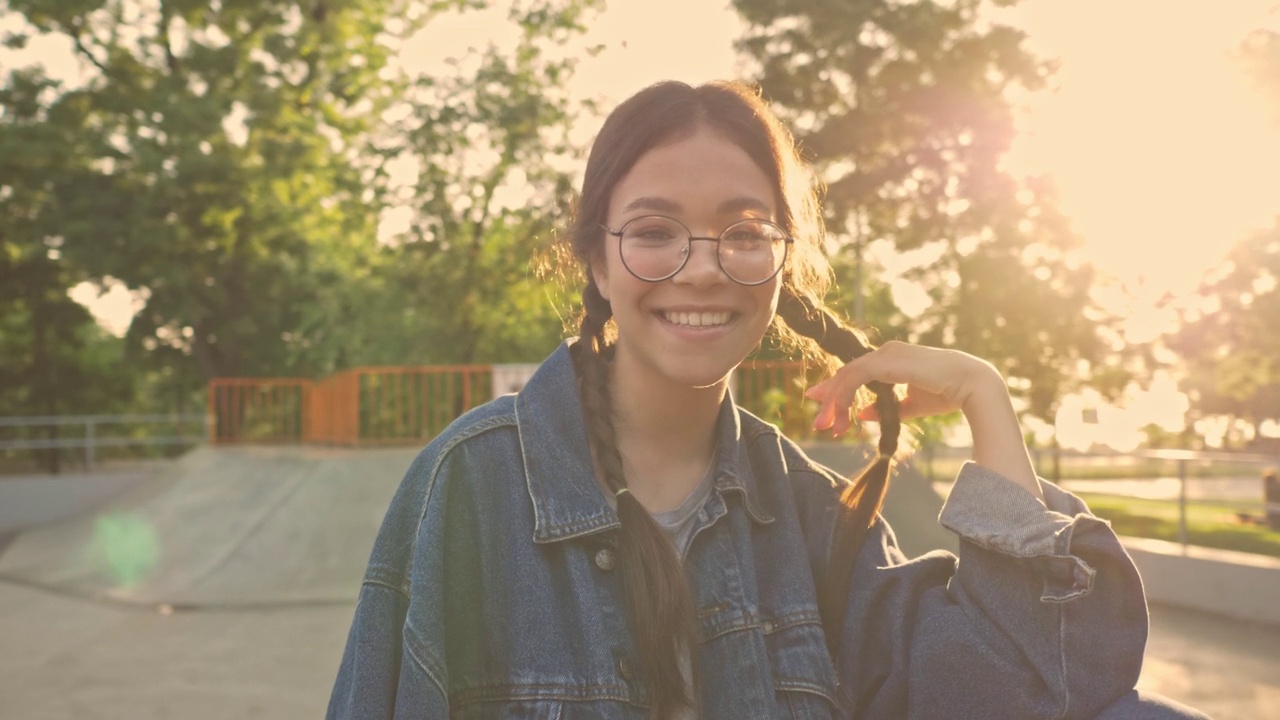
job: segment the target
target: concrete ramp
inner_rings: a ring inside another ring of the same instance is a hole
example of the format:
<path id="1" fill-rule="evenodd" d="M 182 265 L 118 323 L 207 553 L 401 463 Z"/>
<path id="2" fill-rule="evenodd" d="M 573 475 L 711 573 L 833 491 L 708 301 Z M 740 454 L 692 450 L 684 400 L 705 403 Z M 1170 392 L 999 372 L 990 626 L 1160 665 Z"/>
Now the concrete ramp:
<path id="1" fill-rule="evenodd" d="M 352 602 L 356 595 L 372 543 L 391 497 L 418 449 L 353 450 L 299 447 L 204 447 L 187 454 L 148 480 L 142 481 L 91 514 L 20 534 L 0 556 L 0 578 L 63 593 L 132 604 L 202 607 Z"/>
<path id="2" fill-rule="evenodd" d="M 419 449 L 411 448 L 356 450 L 292 446 L 198 448 L 133 485 L 97 509 L 56 524 L 27 529 L 0 552 L 0 579 L 70 595 L 134 605 L 202 608 L 349 603 L 355 600 L 376 532 L 397 486 Z M 904 466 L 892 482 L 885 512 L 906 552 L 913 556 L 937 547 L 955 547 L 955 538 L 935 523 L 941 501 L 921 476 Z M 848 446 L 822 445 L 807 448 L 816 459 L 844 472 L 854 471 L 859 454 Z"/>

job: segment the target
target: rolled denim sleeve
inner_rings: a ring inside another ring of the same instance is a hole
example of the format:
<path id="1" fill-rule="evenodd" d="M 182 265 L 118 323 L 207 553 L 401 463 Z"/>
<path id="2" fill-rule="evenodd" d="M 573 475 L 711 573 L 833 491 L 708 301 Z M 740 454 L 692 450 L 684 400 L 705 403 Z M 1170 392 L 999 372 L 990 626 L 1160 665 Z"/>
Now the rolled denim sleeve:
<path id="1" fill-rule="evenodd" d="M 1064 602 L 1092 592 L 1096 570 L 1080 556 L 1071 553 L 1072 539 L 1078 533 L 1087 533 L 1095 526 L 1108 524 L 1090 514 L 1084 502 L 1049 482 L 1039 481 L 1044 502 L 1003 477 L 974 463 L 967 463 L 962 469 L 939 517 L 939 522 L 964 540 L 1003 556 L 1023 560 L 1040 568 L 1045 584 L 1041 600 L 1045 602 Z"/>
<path id="2" fill-rule="evenodd" d="M 971 463 L 962 469 L 938 520 L 960 537 L 959 557 L 939 550 L 909 561 L 898 550 L 890 528 L 878 521 L 859 556 L 838 663 L 846 700 L 858 717 L 963 718 L 1090 718 L 1133 687 L 1139 675 L 1147 634 L 1146 606 L 1138 573 L 1108 523 L 1091 515 L 1083 501 L 1043 481 L 1044 501 L 998 474 Z"/>

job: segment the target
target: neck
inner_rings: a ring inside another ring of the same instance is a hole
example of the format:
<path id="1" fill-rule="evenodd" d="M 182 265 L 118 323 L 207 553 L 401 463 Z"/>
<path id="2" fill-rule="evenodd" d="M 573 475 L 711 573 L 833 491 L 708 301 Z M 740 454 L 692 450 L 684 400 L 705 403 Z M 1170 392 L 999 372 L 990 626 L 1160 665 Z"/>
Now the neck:
<path id="1" fill-rule="evenodd" d="M 623 455 L 629 483 L 643 503 L 653 511 L 678 505 L 702 476 L 711 463 L 715 444 L 715 425 L 727 388 L 727 379 L 706 387 L 679 386 L 644 374 L 641 369 L 628 367 L 618 357 L 612 367 L 610 383 L 619 448 Z"/>

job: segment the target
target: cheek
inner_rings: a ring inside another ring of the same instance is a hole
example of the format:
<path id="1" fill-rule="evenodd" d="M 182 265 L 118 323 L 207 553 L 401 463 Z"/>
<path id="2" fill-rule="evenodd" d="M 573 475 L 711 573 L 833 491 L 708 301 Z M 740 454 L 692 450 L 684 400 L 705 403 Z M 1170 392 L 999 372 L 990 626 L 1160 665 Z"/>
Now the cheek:
<path id="1" fill-rule="evenodd" d="M 763 314 L 765 314 L 767 319 L 766 324 L 771 321 L 776 314 L 781 285 L 776 279 L 758 289 L 757 301 Z"/>

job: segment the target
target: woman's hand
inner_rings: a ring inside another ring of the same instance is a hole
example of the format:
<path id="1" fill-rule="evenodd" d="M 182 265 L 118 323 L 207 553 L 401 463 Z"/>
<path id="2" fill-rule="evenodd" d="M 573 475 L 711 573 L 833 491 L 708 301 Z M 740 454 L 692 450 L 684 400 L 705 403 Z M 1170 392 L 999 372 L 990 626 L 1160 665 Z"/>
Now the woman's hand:
<path id="1" fill-rule="evenodd" d="M 820 403 L 814 426 L 815 430 L 829 430 L 837 437 L 851 427 L 851 413 L 859 389 L 872 381 L 908 387 L 900 406 L 900 418 L 906 419 L 960 410 L 968 421 L 973 436 L 975 461 L 1041 496 L 1023 437 L 1004 380 L 990 363 L 963 352 L 890 341 L 879 348 L 846 364 L 831 377 L 811 387 L 804 395 Z M 858 419 L 878 420 L 873 404 L 858 411 Z"/>
<path id="2" fill-rule="evenodd" d="M 901 418 L 906 419 L 962 410 L 976 396 L 1007 394 L 1004 384 L 994 367 L 979 358 L 959 351 L 938 349 L 891 340 L 879 348 L 846 364 L 831 377 L 811 387 L 804 395 L 820 403 L 814 426 L 816 430 L 831 430 L 837 437 L 851 427 L 850 413 L 860 388 L 874 381 L 897 385 L 907 385 L 907 393 L 901 403 Z M 868 405 L 859 411 L 858 419 L 878 421 L 874 406 Z"/>

